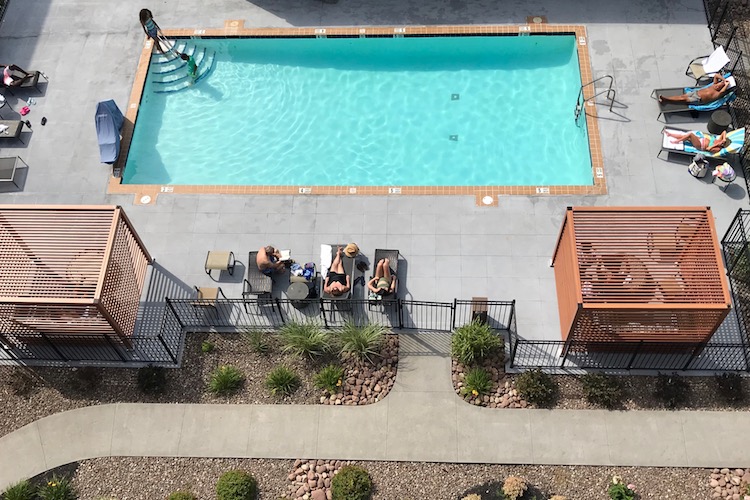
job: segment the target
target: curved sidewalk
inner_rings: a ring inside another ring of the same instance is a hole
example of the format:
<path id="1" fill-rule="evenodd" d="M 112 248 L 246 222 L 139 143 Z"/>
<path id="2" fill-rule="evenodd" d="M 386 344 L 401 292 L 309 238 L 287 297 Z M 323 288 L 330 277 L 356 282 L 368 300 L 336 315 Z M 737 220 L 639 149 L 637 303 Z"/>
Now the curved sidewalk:
<path id="1" fill-rule="evenodd" d="M 87 458 L 110 456 L 152 456 L 286 458 L 329 458 L 370 460 L 587 465 L 731 467 L 745 465 L 750 444 L 750 420 L 746 412 L 699 412 L 572 410 L 500 410 L 475 407 L 462 402 L 453 391 L 450 378 L 449 336 L 442 334 L 402 334 L 398 375 L 393 391 L 380 403 L 362 407 L 310 405 L 111 404 L 78 409 L 46 417 L 0 438 L 0 491 L 12 483 L 58 466 Z M 718 429 L 732 436 L 731 447 L 715 437 Z"/>

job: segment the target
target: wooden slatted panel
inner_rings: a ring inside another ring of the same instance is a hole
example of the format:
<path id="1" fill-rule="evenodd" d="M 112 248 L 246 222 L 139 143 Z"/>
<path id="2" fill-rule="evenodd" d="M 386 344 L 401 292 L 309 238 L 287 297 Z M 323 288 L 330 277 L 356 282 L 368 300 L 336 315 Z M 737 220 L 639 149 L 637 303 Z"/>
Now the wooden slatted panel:
<path id="1" fill-rule="evenodd" d="M 555 275 L 557 296 L 562 338 L 567 339 L 573 324 L 580 300 L 580 291 L 576 285 L 578 281 L 576 270 L 574 233 L 572 229 L 572 214 L 568 211 L 553 260 Z"/>
<path id="2" fill-rule="evenodd" d="M 729 304 L 729 298 L 721 263 L 718 259 L 718 245 L 710 217 L 710 209 L 662 209 L 618 208 L 606 209 L 585 207 L 573 209 L 576 247 L 578 259 L 583 303 L 674 304 Z"/>
<path id="3" fill-rule="evenodd" d="M 96 305 L 52 304 L 0 304 L 0 315 L 8 319 L 0 324 L 3 333 L 21 335 L 25 333 L 34 333 L 94 335 L 113 334 L 113 330 L 106 318 L 100 313 Z"/>
<path id="4" fill-rule="evenodd" d="M 69 207 L 50 207 L 0 206 L 0 301 L 11 302 L 18 299 L 38 299 L 42 301 L 48 298 L 71 299 L 94 299 L 96 288 L 100 275 L 112 220 L 113 208 Z"/>
<path id="5" fill-rule="evenodd" d="M 124 219 L 120 217 L 117 223 L 117 229 L 101 296 L 101 304 L 104 309 L 112 318 L 115 328 L 120 335 L 129 336 L 133 333 L 139 306 L 140 297 L 143 289 L 149 258 L 140 245 L 138 240 Z"/>

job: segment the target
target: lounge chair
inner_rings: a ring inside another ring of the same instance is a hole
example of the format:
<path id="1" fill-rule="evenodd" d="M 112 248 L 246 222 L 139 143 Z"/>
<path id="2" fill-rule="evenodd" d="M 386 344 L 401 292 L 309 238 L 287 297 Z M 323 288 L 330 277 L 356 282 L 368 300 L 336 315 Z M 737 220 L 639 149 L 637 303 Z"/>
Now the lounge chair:
<path id="1" fill-rule="evenodd" d="M 16 139 L 22 142 L 24 141 L 20 138 L 24 123 L 23 121 L 19 120 L 0 120 L 0 128 L 3 128 L 5 131 L 0 132 L 0 139 Z M 9 128 L 5 129 L 1 126 L 6 126 Z"/>
<path id="2" fill-rule="evenodd" d="M 743 149 L 745 138 L 745 127 L 727 132 L 727 136 L 731 141 L 728 147 L 724 148 L 716 153 L 712 153 L 698 150 L 689 143 L 682 141 L 671 142 L 674 140 L 664 132 L 669 131 L 679 133 L 685 133 L 691 131 L 672 127 L 664 127 L 662 130 L 662 145 L 657 157 L 660 157 L 662 152 L 691 156 L 701 153 L 705 156 L 707 160 L 723 160 L 729 155 L 733 153 L 738 153 Z M 697 136 L 701 137 L 712 135 L 707 133 L 699 131 L 694 131 Z"/>
<path id="3" fill-rule="evenodd" d="M 702 56 L 694 59 L 688 64 L 685 75 L 695 79 L 696 83 L 703 78 L 712 78 L 713 75 L 723 70 L 731 60 L 727 55 L 723 46 L 718 46 L 713 53 L 707 56 Z"/>
<path id="4" fill-rule="evenodd" d="M 42 77 L 49 81 L 45 74 L 39 71 L 28 71 L 29 77 L 20 84 L 16 86 L 9 86 L 0 81 L 0 86 L 9 90 L 12 95 L 14 89 L 34 88 L 41 93 L 38 85 L 40 77 Z M 23 77 L 22 73 L 14 69 L 12 64 L 10 72 L 16 76 Z M 2 64 L 0 67 L 0 73 L 2 73 L 8 65 Z"/>
<path id="5" fill-rule="evenodd" d="M 730 91 L 721 98 L 709 103 L 682 103 L 662 102 L 658 101 L 660 96 L 669 97 L 679 96 L 690 91 L 702 89 L 714 84 L 712 83 L 699 87 L 683 87 L 656 89 L 651 92 L 651 97 L 657 100 L 660 111 L 657 120 L 663 115 L 677 113 L 689 112 L 696 114 L 700 112 L 711 111 L 718 109 L 727 105 L 736 98 L 735 88 L 737 84 L 731 74 L 727 73 L 724 77 L 730 82 Z"/>
<path id="6" fill-rule="evenodd" d="M 272 306 L 271 296 L 273 284 L 271 276 L 265 274 L 258 269 L 257 262 L 258 251 L 253 251 L 249 253 L 247 265 L 247 277 L 244 281 L 242 294 L 246 311 L 247 312 L 248 299 L 252 299 L 254 296 L 258 300 L 262 298 L 268 299 Z"/>
<path id="7" fill-rule="evenodd" d="M 381 259 L 389 259 L 390 272 L 396 281 L 394 292 L 391 294 L 382 296 L 382 298 L 376 299 L 369 299 L 370 306 L 382 302 L 393 303 L 398 297 L 398 287 L 399 283 L 398 276 L 398 262 L 399 250 L 376 249 L 373 263 L 372 264 L 373 273 L 370 279 L 374 278 L 377 265 Z M 368 297 L 370 297 L 369 290 L 365 290 L 368 292 Z"/>
<path id="8" fill-rule="evenodd" d="M 331 259 L 329 263 L 321 262 L 322 278 L 320 282 L 320 296 L 322 299 L 339 300 L 351 298 L 354 285 L 354 278 L 353 274 L 354 268 L 354 258 L 342 254 L 342 263 L 346 275 L 349 276 L 350 284 L 350 289 L 349 291 L 338 296 L 336 296 L 324 292 L 325 284 L 327 278 L 327 274 L 331 263 L 336 255 L 338 247 L 345 248 L 347 244 L 336 244 L 330 245 L 331 249 Z"/>

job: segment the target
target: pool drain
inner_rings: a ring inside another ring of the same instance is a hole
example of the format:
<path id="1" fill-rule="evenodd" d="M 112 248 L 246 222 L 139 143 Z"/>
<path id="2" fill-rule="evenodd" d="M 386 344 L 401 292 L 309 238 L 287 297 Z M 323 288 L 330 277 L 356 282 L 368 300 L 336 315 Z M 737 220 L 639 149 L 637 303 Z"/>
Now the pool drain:
<path id="1" fill-rule="evenodd" d="M 460 99 L 460 95 L 456 93 L 452 94 L 451 95 L 451 100 L 456 101 Z"/>
<path id="2" fill-rule="evenodd" d="M 450 135 L 449 138 L 449 140 L 454 141 L 458 141 L 458 135 Z"/>

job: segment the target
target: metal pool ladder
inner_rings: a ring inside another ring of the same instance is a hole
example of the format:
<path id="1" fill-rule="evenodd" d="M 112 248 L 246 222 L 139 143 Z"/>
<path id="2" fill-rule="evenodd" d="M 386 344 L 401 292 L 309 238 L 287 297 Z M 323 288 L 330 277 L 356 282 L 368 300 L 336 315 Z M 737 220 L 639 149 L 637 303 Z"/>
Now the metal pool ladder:
<path id="1" fill-rule="evenodd" d="M 583 85 L 581 85 L 575 107 L 575 120 L 577 124 L 579 117 L 583 114 L 584 108 L 587 102 L 595 100 L 599 96 L 606 93 L 607 94 L 607 98 L 610 102 L 609 107 L 609 111 L 612 112 L 613 105 L 615 101 L 616 90 L 613 87 L 613 77 L 610 75 L 605 75 L 595 79 Z M 604 89 L 585 99 L 583 97 L 583 89 L 603 79 L 609 79 L 609 84 L 608 88 Z"/>

